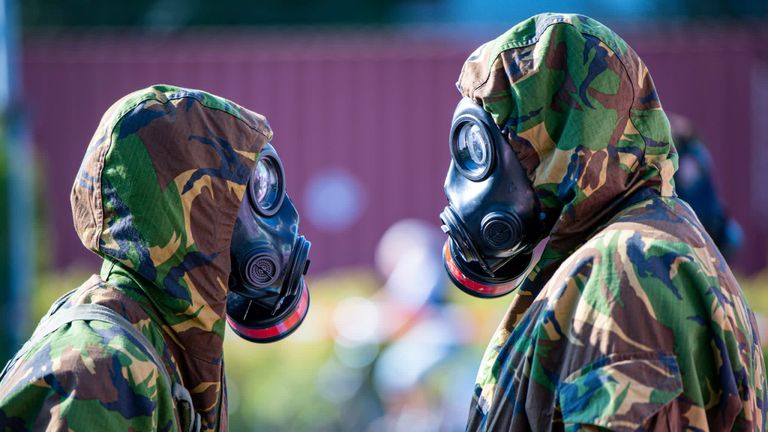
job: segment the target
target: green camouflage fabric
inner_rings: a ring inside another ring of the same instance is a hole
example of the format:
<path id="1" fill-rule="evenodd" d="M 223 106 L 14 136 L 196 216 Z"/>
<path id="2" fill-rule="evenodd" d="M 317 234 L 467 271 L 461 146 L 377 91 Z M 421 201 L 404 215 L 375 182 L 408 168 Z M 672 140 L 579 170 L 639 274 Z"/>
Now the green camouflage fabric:
<path id="1" fill-rule="evenodd" d="M 667 119 L 647 69 L 635 52 L 619 36 L 593 19 L 578 15 L 544 14 L 527 19 L 476 50 L 465 63 L 457 85 L 461 94 L 474 100 L 491 114 L 526 169 L 552 230 L 541 257 L 521 284 L 483 358 L 469 415 L 468 430 L 548 431 L 553 430 L 763 430 L 766 408 L 765 367 L 753 316 L 731 271 L 688 205 L 675 196 L 673 177 L 678 162 Z"/>
<path id="2" fill-rule="evenodd" d="M 78 288 L 63 307 L 90 303 L 104 305 L 124 316 L 153 344 L 171 378 L 189 390 L 204 430 L 227 430 L 223 354 L 226 299 L 230 269 L 230 239 L 238 209 L 257 155 L 273 134 L 265 118 L 224 99 L 205 92 L 158 84 L 120 99 L 105 114 L 87 150 L 71 194 L 74 224 L 83 244 L 105 259 L 100 273 Z M 37 342 L 21 359 L 0 384 L 0 430 L 105 431 L 180 431 L 180 419 L 167 384 L 160 379 L 158 367 L 124 330 L 96 321 L 75 321 Z"/>

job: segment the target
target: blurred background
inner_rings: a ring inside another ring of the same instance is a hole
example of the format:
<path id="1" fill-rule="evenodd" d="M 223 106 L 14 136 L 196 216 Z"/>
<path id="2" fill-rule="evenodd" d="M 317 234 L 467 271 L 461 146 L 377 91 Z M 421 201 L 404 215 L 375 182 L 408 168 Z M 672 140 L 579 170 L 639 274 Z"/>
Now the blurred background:
<path id="1" fill-rule="evenodd" d="M 510 299 L 475 300 L 450 287 L 442 271 L 438 214 L 446 203 L 441 188 L 450 159 L 447 142 L 452 112 L 459 98 L 455 85 L 462 63 L 474 48 L 534 13 L 552 11 L 585 13 L 609 25 L 630 43 L 649 66 L 666 110 L 680 115 L 673 121 L 682 155 L 678 183 L 692 204 L 700 203 L 700 217 L 718 240 L 757 313 L 768 312 L 768 191 L 768 37 L 766 0 L 582 0 L 576 10 L 571 1 L 514 2 L 509 0 L 227 0 L 137 0 L 129 2 L 2 0 L 0 44 L 0 277 L 0 364 L 15 351 L 53 300 L 98 270 L 98 259 L 81 246 L 72 226 L 68 195 L 83 153 L 104 111 L 120 96 L 157 82 L 208 90 L 267 116 L 275 132 L 273 143 L 286 166 L 288 191 L 302 216 L 302 230 L 313 243 L 310 281 L 313 302 L 306 323 L 286 341 L 266 346 L 249 344 L 230 334 L 226 343 L 231 430 L 447 431 L 463 430 L 475 372 L 483 350 Z"/>

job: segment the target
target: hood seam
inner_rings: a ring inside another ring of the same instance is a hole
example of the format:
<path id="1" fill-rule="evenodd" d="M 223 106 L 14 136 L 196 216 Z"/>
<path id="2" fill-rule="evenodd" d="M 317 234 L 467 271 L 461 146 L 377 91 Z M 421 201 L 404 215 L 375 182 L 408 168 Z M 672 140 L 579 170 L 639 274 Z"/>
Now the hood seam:
<path id="1" fill-rule="evenodd" d="M 273 135 L 272 133 L 267 133 L 257 126 L 252 124 L 245 119 L 237 116 L 225 110 L 216 107 L 212 107 L 205 104 L 199 99 L 192 94 L 186 93 L 181 93 L 177 92 L 167 96 L 168 101 L 188 98 L 194 100 L 207 109 L 222 112 L 232 117 L 238 121 L 246 125 L 250 129 L 264 136 L 267 140 L 271 140 Z"/>

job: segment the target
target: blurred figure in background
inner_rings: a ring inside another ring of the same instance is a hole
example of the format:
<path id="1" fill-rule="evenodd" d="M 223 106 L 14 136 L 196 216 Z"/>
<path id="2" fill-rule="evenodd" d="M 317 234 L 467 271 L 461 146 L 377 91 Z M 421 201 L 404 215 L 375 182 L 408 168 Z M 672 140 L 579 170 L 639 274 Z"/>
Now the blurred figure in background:
<path id="1" fill-rule="evenodd" d="M 462 350 L 469 344 L 471 327 L 466 324 L 471 321 L 460 307 L 447 302 L 447 289 L 449 285 L 442 267 L 441 247 L 442 237 L 439 229 L 423 221 L 405 219 L 391 226 L 380 239 L 376 252 L 376 268 L 385 279 L 384 292 L 390 309 L 399 308 L 401 321 L 391 321 L 390 336 L 375 365 L 373 381 L 386 406 L 386 416 L 378 420 L 372 429 L 376 431 L 456 431 L 464 429 L 463 406 L 468 395 L 466 385 L 471 384 L 474 374 L 473 363 L 465 361 Z M 451 378 L 440 380 L 439 376 Z"/>
<path id="2" fill-rule="evenodd" d="M 139 431 L 168 431 L 227 430 L 227 406 L 222 355 L 225 316 L 236 333 L 256 343 L 280 339 L 294 330 L 305 316 L 309 299 L 304 279 L 309 243 L 298 235 L 298 213 L 285 195 L 282 166 L 270 143 L 273 133 L 265 118 L 227 100 L 205 92 L 158 84 L 123 97 L 106 112 L 87 150 L 71 194 L 74 223 L 83 244 L 103 258 L 101 272 L 55 302 L 30 339 L 3 371 L 0 383 L 0 428 L 4 430 Z"/>
<path id="3" fill-rule="evenodd" d="M 706 147 L 701 141 L 691 123 L 687 118 L 674 114 L 668 114 L 672 131 L 673 138 L 678 154 L 678 169 L 674 177 L 676 191 L 679 197 L 690 204 L 704 227 L 712 238 L 718 248 L 727 260 L 737 254 L 743 242 L 743 232 L 738 222 L 730 216 L 724 207 L 718 194 L 713 179 L 713 173 L 712 160 Z"/>
<path id="4" fill-rule="evenodd" d="M 383 288 L 370 298 L 354 297 L 343 300 L 335 310 L 335 356 L 325 368 L 335 370 L 337 383 L 357 383 L 351 392 L 345 391 L 343 384 L 329 390 L 329 397 L 347 396 L 339 399 L 341 411 L 347 413 L 337 430 L 380 432 L 387 431 L 456 431 L 465 429 L 463 409 L 474 374 L 474 364 L 464 356 L 470 337 L 470 320 L 460 308 L 446 302 L 447 281 L 442 268 L 440 230 L 428 223 L 413 219 L 405 219 L 394 224 L 384 233 L 377 246 L 375 258 L 376 269 L 384 279 Z"/>
<path id="5" fill-rule="evenodd" d="M 469 414 L 468 430 L 506 430 L 511 431 L 581 429 L 642 430 L 763 430 L 766 411 L 766 374 L 755 319 L 732 272 L 693 212 L 675 194 L 673 179 L 677 163 L 670 128 L 649 71 L 635 52 L 615 33 L 590 17 L 568 14 L 540 14 L 526 20 L 474 51 L 464 64 L 457 86 L 463 98 L 455 110 L 451 132 L 451 165 L 444 185 L 449 204 L 441 215 L 449 239 L 444 248 L 446 269 L 459 288 L 483 298 L 519 291 L 487 349 L 479 371 Z M 541 258 L 528 270 L 536 244 L 548 236 Z"/>

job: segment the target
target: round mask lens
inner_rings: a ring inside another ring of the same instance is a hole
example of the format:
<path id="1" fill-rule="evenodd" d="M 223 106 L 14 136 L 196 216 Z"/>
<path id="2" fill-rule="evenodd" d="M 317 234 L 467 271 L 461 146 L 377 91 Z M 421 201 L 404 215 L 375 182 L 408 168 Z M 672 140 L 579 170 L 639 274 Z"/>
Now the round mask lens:
<path id="1" fill-rule="evenodd" d="M 486 133 L 481 126 L 474 122 L 470 121 L 462 124 L 454 138 L 454 159 L 463 173 L 472 180 L 480 180 L 488 171 L 490 167 L 491 157 L 491 150 L 490 141 Z"/>
<path id="2" fill-rule="evenodd" d="M 257 205 L 263 209 L 269 209 L 275 205 L 279 191 L 278 176 L 276 168 L 270 159 L 265 158 L 260 160 L 257 165 L 255 175 L 254 182 Z"/>
<path id="3" fill-rule="evenodd" d="M 270 216 L 277 212 L 282 202 L 284 191 L 284 184 L 282 167 L 276 153 L 270 149 L 263 152 L 257 163 L 251 178 L 250 192 L 253 203 L 257 211 L 263 215 Z"/>

